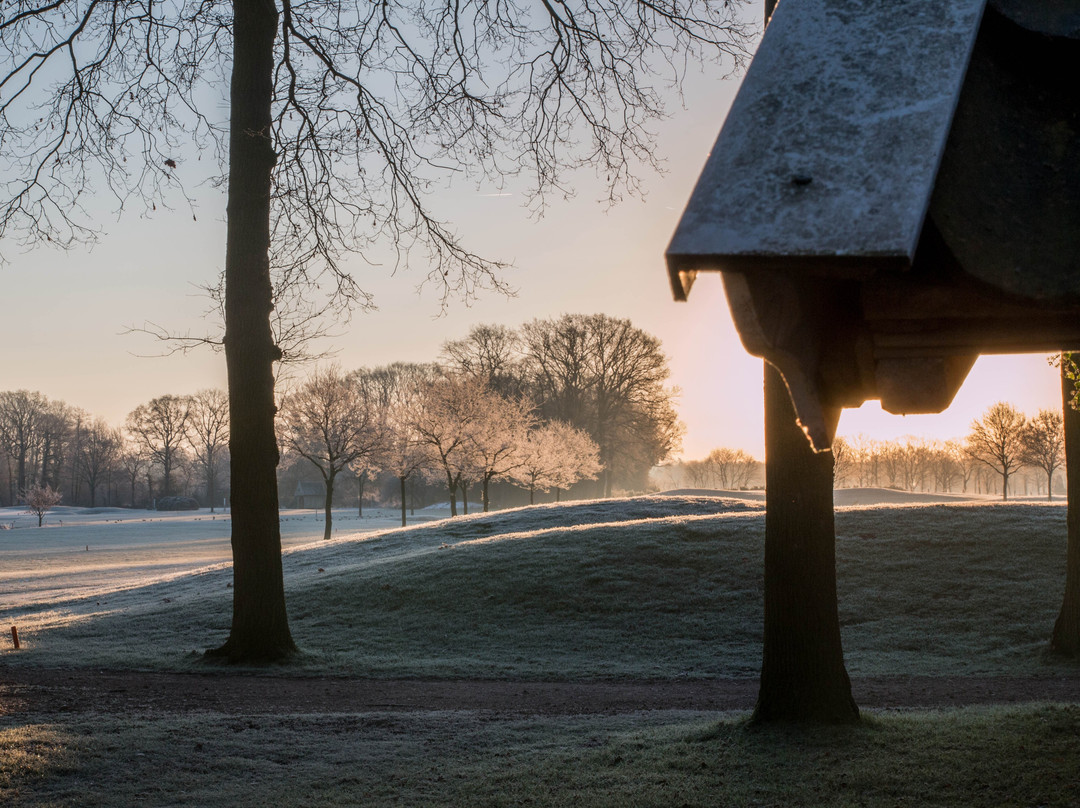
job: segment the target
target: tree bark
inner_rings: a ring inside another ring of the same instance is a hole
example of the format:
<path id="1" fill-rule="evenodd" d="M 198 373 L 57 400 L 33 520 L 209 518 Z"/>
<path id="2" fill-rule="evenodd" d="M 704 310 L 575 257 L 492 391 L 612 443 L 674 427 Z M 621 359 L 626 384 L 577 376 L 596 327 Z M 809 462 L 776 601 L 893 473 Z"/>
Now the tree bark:
<path id="1" fill-rule="evenodd" d="M 458 482 L 448 470 L 447 473 L 447 478 L 449 501 L 450 501 L 451 517 L 457 517 L 457 506 L 456 491 Z"/>
<path id="2" fill-rule="evenodd" d="M 283 581 L 276 473 L 279 457 L 274 431 L 275 406 L 273 365 L 281 356 L 271 333 L 272 290 L 269 267 L 271 173 L 276 160 L 270 133 L 277 9 L 273 0 L 234 0 L 234 58 L 230 92 L 231 102 L 226 261 L 225 339 L 230 411 L 232 542 L 234 569 L 232 630 L 225 644 L 207 654 L 234 662 L 267 662 L 285 659 L 296 651 L 288 626 Z"/>
<path id="3" fill-rule="evenodd" d="M 406 513 L 406 477 L 399 477 L 400 484 L 401 506 L 401 526 L 405 527 L 407 522 Z"/>
<path id="4" fill-rule="evenodd" d="M 323 540 L 328 540 L 331 538 L 332 518 L 332 506 L 334 483 L 334 478 L 336 475 L 330 474 L 325 479 L 325 488 L 326 494 L 324 502 L 325 523 Z"/>
<path id="5" fill-rule="evenodd" d="M 1062 606 L 1053 628 L 1051 647 L 1056 652 L 1070 656 L 1080 655 L 1080 413 L 1070 405 L 1073 383 L 1066 375 L 1067 362 L 1063 356 L 1062 361 L 1063 425 L 1064 429 L 1067 500 L 1067 558 L 1065 591 Z"/>
<path id="6" fill-rule="evenodd" d="M 753 722 L 786 721 L 842 723 L 856 721 L 859 716 L 844 663 L 839 627 L 835 570 L 835 532 L 833 506 L 833 458 L 831 452 L 814 453 L 796 418 L 783 377 L 772 366 L 765 364 L 766 503 L 764 648 L 759 694 L 753 717 Z"/>

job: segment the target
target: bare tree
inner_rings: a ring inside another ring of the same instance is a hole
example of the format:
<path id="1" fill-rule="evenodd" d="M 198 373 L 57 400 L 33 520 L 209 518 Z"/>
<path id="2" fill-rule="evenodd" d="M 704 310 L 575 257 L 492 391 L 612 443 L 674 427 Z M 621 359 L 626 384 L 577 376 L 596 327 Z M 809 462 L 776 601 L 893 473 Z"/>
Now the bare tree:
<path id="1" fill-rule="evenodd" d="M 381 368 L 357 371 L 358 382 L 367 389 L 369 399 L 385 413 L 385 438 L 383 450 L 375 460 L 384 471 L 397 479 L 399 483 L 402 527 L 407 525 L 407 484 L 430 460 L 415 427 L 419 402 L 428 384 L 439 375 L 438 367 L 430 364 L 395 363 Z"/>
<path id="2" fill-rule="evenodd" d="M 145 404 L 140 405 L 128 415 L 126 424 L 128 432 L 142 447 L 153 461 L 160 465 L 162 472 L 162 496 L 173 495 L 173 473 L 181 457 L 182 446 L 186 442 L 190 416 L 190 398 L 182 396 L 166 395 L 155 398 Z"/>
<path id="3" fill-rule="evenodd" d="M 731 449 L 724 446 L 711 451 L 704 461 L 718 487 L 724 489 L 738 489 L 747 486 L 757 468 L 757 461 L 742 449 Z"/>
<path id="4" fill-rule="evenodd" d="M 19 493 L 29 489 L 33 472 L 32 453 L 39 444 L 41 427 L 48 407 L 48 401 L 41 393 L 24 390 L 0 392 L 0 435 L 3 439 L 8 453 L 14 458 L 16 466 L 15 484 Z"/>
<path id="5" fill-rule="evenodd" d="M 198 392 L 190 398 L 187 440 L 195 456 L 196 462 L 203 472 L 206 495 L 212 513 L 214 512 L 217 492 L 217 481 L 220 467 L 227 456 L 229 428 L 228 395 L 221 390 L 207 389 Z"/>
<path id="6" fill-rule="evenodd" d="M 37 446 L 37 471 L 34 475 L 39 482 L 52 485 L 56 489 L 60 489 L 62 473 L 65 463 L 65 456 L 71 448 L 77 418 L 86 417 L 63 401 L 48 401 L 38 423 Z"/>
<path id="7" fill-rule="evenodd" d="M 81 445 L 79 465 L 88 487 L 90 507 L 95 507 L 97 490 L 107 476 L 111 474 L 119 462 L 122 445 L 122 438 L 119 430 L 111 428 L 100 418 L 94 421 L 85 432 Z"/>
<path id="8" fill-rule="evenodd" d="M 554 320 L 537 320 L 522 327 L 531 397 L 536 401 L 541 418 L 565 421 L 586 430 L 600 448 L 601 461 L 605 469 L 601 477 L 601 495 L 611 495 L 615 480 L 641 477 L 678 447 L 682 430 L 671 402 L 678 392 L 664 386 L 670 372 L 658 339 L 633 326 L 629 320 L 599 315 L 566 315 Z"/>
<path id="9" fill-rule="evenodd" d="M 1035 417 L 1027 421 L 1021 434 L 1022 453 L 1021 458 L 1023 463 L 1041 469 L 1047 476 L 1047 500 L 1052 501 L 1052 492 L 1053 474 L 1064 462 L 1064 447 L 1065 441 L 1062 412 L 1043 409 Z"/>
<path id="10" fill-rule="evenodd" d="M 854 450 L 848 442 L 842 437 L 836 437 L 832 443 L 833 465 L 833 488 L 843 488 L 848 481 L 855 465 Z"/>
<path id="11" fill-rule="evenodd" d="M 501 325 L 479 325 L 470 330 L 465 338 L 444 342 L 441 359 L 451 372 L 485 378 L 489 387 L 506 398 L 517 398 L 524 394 L 525 386 L 521 338 L 517 330 Z"/>
<path id="12" fill-rule="evenodd" d="M 739 22 L 737 4 L 726 0 L 599 0 L 587 3 L 444 4 L 422 9 L 404 0 L 363 4 L 344 0 L 299 4 L 292 0 L 235 0 L 231 3 L 134 1 L 39 4 L 15 0 L 0 25 L 0 156 L 18 172 L 4 178 L 0 236 L 67 245 L 95 234 L 80 214 L 90 180 L 100 180 L 123 206 L 135 197 L 149 210 L 192 175 L 196 149 L 227 156 L 227 217 L 224 310 L 231 421 L 234 579 L 233 620 L 229 640 L 217 653 L 233 661 L 280 658 L 293 653 L 281 578 L 275 471 L 279 459 L 274 430 L 274 363 L 283 357 L 271 326 L 276 288 L 309 292 L 322 282 L 338 301 L 365 303 L 367 298 L 338 264 L 342 252 L 389 244 L 403 257 L 415 245 L 427 252 L 430 279 L 448 294 L 473 295 L 478 285 L 499 285 L 498 266 L 465 248 L 429 205 L 424 192 L 431 178 L 453 172 L 476 179 L 529 173 L 534 204 L 562 186 L 567 170 L 590 166 L 606 181 L 610 200 L 634 184 L 631 167 L 656 162 L 647 124 L 663 112 L 653 78 L 676 79 L 690 58 L 742 58 L 750 31 Z M 230 102 L 227 132 L 206 109 L 227 84 Z"/>
<path id="13" fill-rule="evenodd" d="M 381 451 L 384 434 L 380 413 L 364 395 L 364 389 L 353 380 L 343 375 L 337 367 L 332 366 L 321 370 L 316 370 L 298 390 L 284 397 L 281 409 L 281 418 L 283 437 L 288 449 L 314 466 L 322 477 L 325 487 L 325 513 L 324 540 L 331 537 L 334 488 L 338 475 L 362 458 L 375 456 Z"/>
<path id="14" fill-rule="evenodd" d="M 961 478 L 966 480 L 960 458 L 962 452 L 956 442 L 948 442 L 932 447 L 932 466 L 935 488 L 943 492 L 952 492 L 956 479 Z"/>
<path id="15" fill-rule="evenodd" d="M 29 512 L 38 517 L 38 528 L 42 526 L 45 515 L 62 500 L 62 494 L 47 485 L 34 485 L 25 491 L 24 500 Z"/>
<path id="16" fill-rule="evenodd" d="M 1006 402 L 998 402 L 987 410 L 982 419 L 974 421 L 971 426 L 971 431 L 966 440 L 966 449 L 972 457 L 1001 476 L 1002 484 L 1002 500 L 1008 500 L 1009 476 L 1023 465 L 1023 444 L 1021 438 L 1025 424 L 1025 416 Z"/>

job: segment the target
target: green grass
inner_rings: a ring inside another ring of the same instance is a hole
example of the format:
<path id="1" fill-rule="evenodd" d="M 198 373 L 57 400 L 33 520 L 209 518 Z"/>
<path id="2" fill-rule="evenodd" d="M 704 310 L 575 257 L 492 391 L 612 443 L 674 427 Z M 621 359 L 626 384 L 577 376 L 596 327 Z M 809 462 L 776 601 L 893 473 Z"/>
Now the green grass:
<path id="1" fill-rule="evenodd" d="M 788 728 L 751 729 L 740 719 L 673 713 L 588 718 L 491 720 L 477 714 L 453 713 L 304 716 L 80 717 L 59 725 L 40 724 L 0 731 L 0 802 L 7 806 L 267 806 L 508 806 L 926 806 L 1075 805 L 1080 788 L 1080 707 L 1035 707 L 871 716 L 855 727 L 803 730 Z"/>
<path id="2" fill-rule="evenodd" d="M 288 670 L 356 675 L 600 679 L 609 678 L 754 677 L 761 655 L 763 518 L 760 511 L 718 512 L 718 501 L 677 498 L 664 504 L 682 515 L 658 519 L 655 502 L 592 503 L 476 516 L 326 545 L 285 556 L 290 623 L 305 656 Z M 939 505 L 842 509 L 837 516 L 838 581 L 843 639 L 850 672 L 856 675 L 1027 675 L 1075 668 L 1048 658 L 1044 652 L 1064 587 L 1065 541 L 1064 507 L 1036 505 Z M 69 664 L 184 669 L 197 665 L 198 651 L 219 643 L 227 633 L 230 610 L 229 569 L 113 595 L 103 602 L 61 604 L 53 614 L 18 615 L 27 649 L 1 657 L 10 664 Z"/>

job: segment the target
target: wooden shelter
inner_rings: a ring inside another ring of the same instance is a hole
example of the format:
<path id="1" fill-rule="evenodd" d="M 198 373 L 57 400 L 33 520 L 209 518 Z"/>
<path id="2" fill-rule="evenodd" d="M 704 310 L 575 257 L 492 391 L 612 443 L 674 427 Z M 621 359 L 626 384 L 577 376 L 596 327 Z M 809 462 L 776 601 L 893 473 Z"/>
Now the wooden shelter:
<path id="1" fill-rule="evenodd" d="M 782 372 L 801 424 L 817 449 L 830 446 L 836 424 L 828 413 L 875 398 L 893 413 L 939 412 L 948 406 L 978 354 L 1047 351 L 1080 347 L 1080 91 L 1080 0 L 904 0 L 784 0 L 778 5 L 666 254 L 674 295 L 685 300 L 699 271 L 721 271 L 735 323 L 747 350 L 768 360 Z"/>

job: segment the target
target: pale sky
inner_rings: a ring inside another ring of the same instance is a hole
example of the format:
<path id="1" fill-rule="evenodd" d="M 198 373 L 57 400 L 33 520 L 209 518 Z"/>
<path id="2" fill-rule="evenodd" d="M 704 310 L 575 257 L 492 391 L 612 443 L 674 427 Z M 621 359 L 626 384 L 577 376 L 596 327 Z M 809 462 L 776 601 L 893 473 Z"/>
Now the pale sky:
<path id="1" fill-rule="evenodd" d="M 671 362 L 672 384 L 682 389 L 677 408 L 687 428 L 683 456 L 698 458 L 717 446 L 740 448 L 763 457 L 761 361 L 745 353 L 734 330 L 718 275 L 699 278 L 687 303 L 672 302 L 663 259 L 664 251 L 737 87 L 737 81 L 694 75 L 688 85 L 685 109 L 673 98 L 669 118 L 659 129 L 658 154 L 668 162 L 665 176 L 645 175 L 646 200 L 629 199 L 610 211 L 595 201 L 596 191 L 586 175 L 577 184 L 579 195 L 571 201 L 553 200 L 542 220 L 531 220 L 513 189 L 456 187 L 441 190 L 437 201 L 469 245 L 486 257 L 514 262 L 506 279 L 519 290 L 515 299 L 489 294 L 468 308 L 457 302 L 440 318 L 437 290 L 416 294 L 423 267 L 391 277 L 389 269 L 355 261 L 352 267 L 364 288 L 374 293 L 378 311 L 357 314 L 332 345 L 343 368 L 435 359 L 444 340 L 462 337 L 476 323 L 517 325 L 532 319 L 595 311 L 625 318 L 660 338 Z M 186 208 L 140 216 L 136 209 L 119 214 L 103 199 L 99 221 L 105 234 L 95 249 L 64 253 L 42 247 L 28 254 L 4 244 L 0 281 L 4 304 L 0 322 L 0 389 L 33 389 L 119 424 L 136 405 L 164 393 L 187 393 L 225 383 L 224 357 L 205 350 L 183 356 L 141 358 L 162 348 L 146 336 L 122 332 L 149 320 L 177 332 L 206 330 L 200 318 L 208 304 L 196 287 L 215 280 L 224 260 L 224 202 L 216 190 L 199 188 L 198 222 Z M 1030 414 L 1061 405 L 1056 371 L 1041 356 L 980 358 L 952 407 L 944 415 L 899 417 L 884 414 L 872 403 L 843 415 L 838 433 L 886 439 L 912 434 L 941 440 L 965 435 L 972 420 L 997 400 L 1006 400 Z"/>

